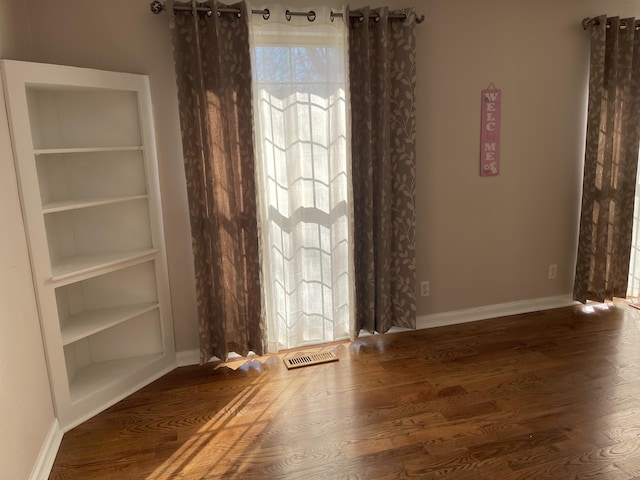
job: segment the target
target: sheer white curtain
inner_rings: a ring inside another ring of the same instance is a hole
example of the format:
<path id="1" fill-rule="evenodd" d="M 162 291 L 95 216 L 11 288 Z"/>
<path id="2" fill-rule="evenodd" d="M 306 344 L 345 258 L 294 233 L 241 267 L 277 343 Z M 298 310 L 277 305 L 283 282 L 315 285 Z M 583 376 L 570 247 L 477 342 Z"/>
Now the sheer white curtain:
<path id="1" fill-rule="evenodd" d="M 627 291 L 627 297 L 640 297 L 640 167 L 637 172 L 634 203 L 633 229 L 628 282 Z"/>
<path id="2" fill-rule="evenodd" d="M 349 165 L 346 63 L 346 25 L 342 17 L 331 18 L 330 7 L 303 8 L 269 4 L 269 18 L 252 14 L 251 37 L 253 69 L 254 109 L 259 217 L 261 236 L 264 299 L 270 351 L 330 341 L 348 336 L 353 304 L 353 267 Z M 293 11 L 314 11 L 314 16 L 289 16 L 286 9 Z M 263 6 L 251 5 L 254 10 Z"/>

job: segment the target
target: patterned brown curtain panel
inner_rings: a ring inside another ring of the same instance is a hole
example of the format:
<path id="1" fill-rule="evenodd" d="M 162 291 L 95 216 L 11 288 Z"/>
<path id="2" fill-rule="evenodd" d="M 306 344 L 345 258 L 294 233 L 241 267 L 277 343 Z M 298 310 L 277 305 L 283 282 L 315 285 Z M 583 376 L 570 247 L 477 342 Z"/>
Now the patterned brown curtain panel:
<path id="1" fill-rule="evenodd" d="M 225 359 L 230 351 L 245 354 L 252 351 L 262 355 L 267 347 L 260 281 L 260 256 L 256 215 L 256 189 L 252 127 L 252 81 L 247 8 L 245 2 L 227 6 L 212 0 L 213 15 L 199 13 L 174 15 L 171 20 L 179 99 L 179 106 L 193 245 L 202 363 L 214 356 Z M 350 319 L 349 333 L 355 338 L 361 329 L 383 333 L 393 326 L 415 328 L 416 314 L 415 287 L 415 85 L 415 11 L 405 9 L 406 20 L 388 21 L 388 8 L 362 10 L 365 20 L 349 19 L 349 54 L 352 127 L 352 178 L 354 198 L 354 255 L 357 315 Z M 216 9 L 224 7 L 240 8 L 240 15 L 217 15 Z M 174 4 L 187 7 L 192 3 Z"/>
<path id="2" fill-rule="evenodd" d="M 260 275 L 252 136 L 252 112 L 251 65 L 245 2 L 234 5 L 242 10 L 242 15 L 216 15 L 215 8 L 228 6 L 210 1 L 214 14 L 180 14 L 172 16 L 171 23 L 179 97 L 179 107 L 191 225 L 198 307 L 201 363 L 207 362 L 213 355 L 224 360 L 231 351 L 244 355 L 250 351 L 261 354 L 265 351 L 266 337 L 261 305 Z"/>
<path id="3" fill-rule="evenodd" d="M 591 25 L 591 50 L 587 134 L 580 230 L 574 290 L 574 298 L 583 303 L 588 300 L 599 301 L 626 296 L 633 224 L 634 197 L 640 138 L 640 32 L 634 28 L 635 19 L 607 18 L 601 15 Z"/>
<path id="4" fill-rule="evenodd" d="M 349 22 L 349 56 L 352 129 L 352 174 L 354 205 L 354 250 L 356 298 L 356 315 L 350 334 L 355 338 L 361 329 L 383 333 L 395 326 L 414 328 L 416 323 L 415 274 L 415 187 L 416 169 L 415 146 L 415 64 L 415 13 L 412 8 L 401 11 L 408 17 L 405 21 L 388 21 L 388 8 L 355 10 L 367 18 L 370 13 L 379 15 L 379 20 L 351 18 Z"/>

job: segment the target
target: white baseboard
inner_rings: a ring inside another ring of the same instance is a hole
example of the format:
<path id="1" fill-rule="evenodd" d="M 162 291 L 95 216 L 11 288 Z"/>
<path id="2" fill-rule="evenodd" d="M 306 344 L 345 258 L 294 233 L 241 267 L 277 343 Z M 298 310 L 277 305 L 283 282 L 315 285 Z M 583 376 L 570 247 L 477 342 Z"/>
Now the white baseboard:
<path id="1" fill-rule="evenodd" d="M 189 350 L 178 352 L 176 352 L 176 356 L 177 366 L 179 367 L 195 365 L 200 365 L 200 350 L 193 350 Z M 242 358 L 242 356 L 237 354 L 234 352 L 230 352 L 228 356 L 228 360 Z M 212 362 L 220 361 L 221 359 L 214 356 L 207 361 Z M 252 352 L 248 352 L 247 356 L 256 355 Z"/>
<path id="2" fill-rule="evenodd" d="M 176 352 L 176 356 L 177 366 L 181 367 L 193 365 L 198 365 L 200 362 L 200 353 L 198 349 L 189 350 Z"/>
<path id="3" fill-rule="evenodd" d="M 469 309 L 433 314 L 418 316 L 416 327 L 418 329 L 422 329 L 453 325 L 487 319 L 533 312 L 538 311 L 569 306 L 579 304 L 568 295 L 547 297 L 521 301 L 478 307 Z"/>
<path id="4" fill-rule="evenodd" d="M 48 479 L 63 437 L 63 432 L 57 419 L 54 419 L 46 437 L 39 455 L 29 478 L 31 480 L 46 480 Z"/>

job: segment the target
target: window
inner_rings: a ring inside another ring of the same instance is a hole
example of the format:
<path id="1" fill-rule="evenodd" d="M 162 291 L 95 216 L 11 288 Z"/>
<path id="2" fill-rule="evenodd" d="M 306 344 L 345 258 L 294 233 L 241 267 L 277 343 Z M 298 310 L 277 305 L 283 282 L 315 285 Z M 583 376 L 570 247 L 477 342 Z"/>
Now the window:
<path id="1" fill-rule="evenodd" d="M 348 337 L 351 310 L 352 274 L 348 162 L 345 27 L 341 20 L 331 21 L 329 10 L 317 13 L 316 21 L 311 22 L 305 17 L 291 19 L 300 25 L 279 25 L 275 19 L 285 17 L 272 12 L 273 21 L 265 22 L 256 14 L 252 32 L 254 108 L 256 140 L 257 183 L 259 192 L 261 235 L 263 254 L 263 281 L 270 351 L 323 342 Z"/>

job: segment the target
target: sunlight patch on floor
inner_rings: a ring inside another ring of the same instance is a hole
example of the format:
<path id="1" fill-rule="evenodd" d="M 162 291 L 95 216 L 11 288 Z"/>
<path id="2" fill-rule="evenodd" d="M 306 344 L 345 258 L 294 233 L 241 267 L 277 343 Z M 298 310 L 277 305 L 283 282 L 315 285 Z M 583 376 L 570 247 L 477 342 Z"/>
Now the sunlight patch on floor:
<path id="1" fill-rule="evenodd" d="M 333 351 L 337 353 L 345 348 L 345 344 L 337 344 L 333 343 L 261 356 L 253 355 L 247 357 L 233 356 L 227 361 L 215 365 L 214 369 L 225 367 L 235 371 L 247 371 L 254 370 L 259 373 L 272 373 L 258 376 L 226 404 L 211 409 L 215 415 L 190 436 L 146 478 L 156 480 L 181 477 L 207 478 L 207 466 L 215 465 L 216 471 L 224 470 L 225 462 L 229 462 L 229 478 L 243 478 L 243 471 L 259 464 L 273 461 L 274 455 L 282 455 L 284 453 L 272 451 L 275 447 L 255 449 L 256 441 L 262 436 L 265 428 L 272 419 L 286 414 L 288 401 L 302 390 L 309 381 L 308 376 L 290 372 L 284 367 L 283 358 L 304 354 Z M 279 369 L 269 370 L 275 363 L 282 367 L 282 377 L 278 375 Z M 238 459 L 241 459 L 242 466 L 238 469 Z"/>

